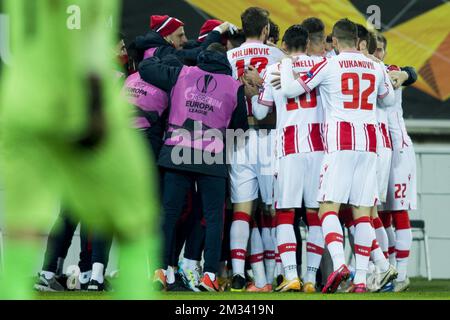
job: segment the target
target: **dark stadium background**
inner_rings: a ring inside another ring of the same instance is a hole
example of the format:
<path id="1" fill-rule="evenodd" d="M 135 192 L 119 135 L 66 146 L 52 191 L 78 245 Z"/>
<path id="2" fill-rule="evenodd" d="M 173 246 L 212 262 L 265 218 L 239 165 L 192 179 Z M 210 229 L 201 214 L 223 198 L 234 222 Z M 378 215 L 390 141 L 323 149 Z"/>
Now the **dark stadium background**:
<path id="1" fill-rule="evenodd" d="M 436 98 L 425 92 L 414 87 L 407 88 L 404 93 L 404 106 L 405 119 L 422 120 L 450 120 L 450 103 L 448 98 L 450 87 L 450 28 L 438 31 L 448 33 L 435 53 L 428 58 L 423 65 L 413 65 L 431 90 L 435 92 L 441 99 Z M 190 39 L 195 39 L 201 26 L 206 19 L 211 18 L 208 14 L 183 0 L 122 0 L 123 6 L 121 31 L 126 35 L 126 41 L 128 45 L 137 35 L 144 34 L 149 28 L 151 14 L 166 14 L 178 17 L 186 23 L 185 31 Z M 450 4 L 443 0 L 350 0 L 351 4 L 359 11 L 363 18 L 368 5 L 379 5 L 382 12 L 381 19 L 384 26 L 389 25 L 384 29 L 394 28 L 406 22 L 413 21 L 439 7 L 443 10 L 449 11 Z M 427 133 L 435 134 L 450 133 L 450 126 L 441 122 L 440 127 L 432 127 Z M 271 7 L 276 8 L 277 4 L 284 1 L 275 0 L 273 1 L 245 1 L 249 3 L 262 5 L 267 3 Z M 448 25 L 447 21 L 433 20 L 427 20 L 426 24 L 434 24 L 438 29 L 440 25 Z M 234 19 L 239 20 L 239 12 L 232 12 Z M 325 2 L 331 4 L 342 0 L 333 0 Z M 420 30 L 421 26 L 415 23 L 415 30 Z M 410 133 L 414 135 L 416 132 L 409 126 Z M 2 1 L 0 0 L 0 14 L 2 11 Z M 241 0 L 228 0 L 227 2 L 235 2 Z M 301 7 L 301 0 L 296 1 Z M 294 3 L 293 0 L 289 0 L 289 3 Z M 305 17 L 299 17 L 299 21 Z M 2 67 L 0 62 L 0 73 Z M 422 122 L 417 125 L 422 126 Z M 446 16 L 450 17 L 450 13 Z M 425 133 L 422 129 L 421 133 Z"/>
<path id="2" fill-rule="evenodd" d="M 131 41 L 136 35 L 143 34 L 148 30 L 150 21 L 150 15 L 155 14 L 166 14 L 177 17 L 186 23 L 185 31 L 190 39 L 196 38 L 199 30 L 205 19 L 211 18 L 209 15 L 186 2 L 181 0 L 123 0 L 123 11 L 122 30 L 126 35 L 127 42 Z M 380 5 L 382 12 L 381 18 L 383 25 L 392 24 L 388 27 L 394 27 L 406 21 L 413 19 L 430 10 L 431 10 L 444 3 L 444 1 L 438 0 L 420 0 L 416 1 L 404 0 L 351 0 L 352 4 L 364 15 L 366 9 L 370 4 Z M 405 90 L 404 101 L 405 119 L 434 119 L 439 120 L 446 119 L 450 119 L 450 105 L 449 100 L 441 101 L 415 88 L 409 88 Z M 433 70 L 424 68 L 417 70 L 421 75 L 425 75 L 431 78 L 429 83 L 433 83 Z M 404 11 L 399 18 L 392 21 L 402 9 Z M 450 44 L 450 38 L 450 34 L 446 39 L 446 43 Z M 448 52 L 447 57 L 450 55 L 450 45 L 446 48 Z M 265 1 L 254 1 L 262 5 Z M 445 67 L 450 69 L 448 63 Z"/>

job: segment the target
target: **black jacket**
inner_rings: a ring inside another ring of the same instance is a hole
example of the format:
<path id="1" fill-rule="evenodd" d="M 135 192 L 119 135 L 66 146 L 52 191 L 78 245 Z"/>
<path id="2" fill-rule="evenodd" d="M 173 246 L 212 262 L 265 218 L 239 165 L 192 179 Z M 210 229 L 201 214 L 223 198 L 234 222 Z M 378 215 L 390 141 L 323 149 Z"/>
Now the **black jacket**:
<path id="1" fill-rule="evenodd" d="M 143 53 L 147 50 L 151 48 L 158 48 L 155 53 L 155 57 L 162 58 L 170 54 L 175 55 L 178 59 L 184 63 L 186 61 L 196 61 L 198 57 L 201 52 L 207 49 L 210 44 L 221 41 L 221 34 L 217 31 L 210 32 L 208 36 L 203 43 L 199 46 L 194 47 L 190 47 L 187 49 L 183 49 L 177 50 L 169 43 L 159 34 L 151 29 L 145 36 L 138 36 L 132 46 L 134 48 L 143 56 Z"/>
<path id="2" fill-rule="evenodd" d="M 163 59 L 156 57 L 144 60 L 140 65 L 138 69 L 143 80 L 169 93 L 171 92 L 177 81 L 182 68 L 165 64 Z M 194 172 L 215 176 L 224 177 L 228 176 L 225 156 L 226 152 L 217 157 L 223 157 L 223 164 L 208 164 L 204 163 L 200 164 L 194 164 L 194 151 L 190 150 L 192 157 L 191 164 L 185 164 L 177 165 L 172 162 L 171 155 L 173 147 L 164 145 L 160 153 L 158 164 L 163 167 Z M 232 76 L 232 70 L 226 55 L 209 51 L 204 51 L 199 56 L 197 62 L 197 66 L 201 69 L 207 72 L 227 75 Z M 244 87 L 240 86 L 237 93 L 237 106 L 233 113 L 228 129 L 239 129 L 248 130 L 248 123 Z M 171 104 L 169 100 L 169 109 Z"/>

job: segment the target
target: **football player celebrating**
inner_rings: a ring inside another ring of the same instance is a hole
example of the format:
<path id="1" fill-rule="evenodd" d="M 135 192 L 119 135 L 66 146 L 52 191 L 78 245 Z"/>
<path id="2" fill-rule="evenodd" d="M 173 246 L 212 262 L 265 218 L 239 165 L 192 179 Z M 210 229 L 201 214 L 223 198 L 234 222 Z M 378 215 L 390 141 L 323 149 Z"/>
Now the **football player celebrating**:
<path id="1" fill-rule="evenodd" d="M 287 97 L 279 90 L 275 90 L 271 83 L 273 77 L 272 73 L 279 71 L 281 63 L 270 66 L 267 70 L 263 89 L 258 100 L 252 102 L 255 108 L 265 109 L 265 113 L 268 113 L 270 108 L 276 107 L 277 117 L 276 153 L 277 157 L 275 188 L 275 201 L 277 220 L 277 245 L 284 267 L 285 279 L 275 290 L 280 292 L 291 291 L 298 291 L 302 288 L 297 271 L 296 252 L 297 244 L 293 228 L 295 208 L 301 208 L 304 200 L 307 211 L 308 220 L 313 227 L 318 225 L 312 222 L 319 220 L 317 214 L 319 206 L 317 199 L 317 193 L 319 186 L 320 165 L 322 161 L 324 149 L 320 132 L 320 128 L 323 121 L 323 111 L 315 90 L 294 98 Z M 307 29 L 300 25 L 294 25 L 289 28 L 284 35 L 282 44 L 283 48 L 294 60 L 293 71 L 300 74 L 308 72 L 315 64 L 322 61 L 323 57 L 311 57 L 306 54 L 309 38 Z M 323 245 L 315 247 L 316 251 L 323 250 Z M 321 232 L 316 237 L 323 239 Z M 313 247 L 313 243 L 309 243 L 308 247 Z"/>
<path id="2" fill-rule="evenodd" d="M 355 237 L 356 271 L 352 292 L 366 292 L 366 276 L 371 249 L 375 236 L 370 219 L 370 213 L 378 198 L 376 171 L 377 156 L 376 151 L 376 105 L 377 99 L 385 99 L 387 104 L 393 104 L 394 96 L 392 85 L 385 77 L 382 67 L 356 50 L 357 34 L 356 24 L 347 19 L 342 19 L 333 26 L 333 44 L 340 54 L 332 59 L 320 61 L 310 72 L 298 79 L 294 79 L 291 59 L 282 59 L 281 76 L 282 93 L 291 98 L 313 90 L 320 85 L 319 90 L 326 113 L 324 137 L 326 153 L 322 165 L 320 186 L 318 198 L 320 205 L 319 215 L 325 240 L 333 261 L 334 270 L 323 289 L 324 294 L 335 292 L 341 282 L 349 277 L 350 273 L 345 263 L 343 244 L 343 234 L 337 214 L 342 203 L 348 203 L 353 206 L 353 217 L 355 221 Z M 387 271 L 390 275 L 387 279 L 391 280 L 397 273 L 390 265 Z"/>
<path id="3" fill-rule="evenodd" d="M 259 190 L 263 201 L 266 205 L 272 205 L 273 182 L 271 154 L 271 136 L 257 129 L 274 128 L 275 120 L 271 118 L 264 122 L 257 122 L 253 116 L 251 103 L 248 103 L 248 111 L 249 123 L 252 129 L 249 133 L 251 138 L 256 136 L 257 138 L 246 141 L 243 147 L 237 146 L 232 155 L 233 162 L 230 169 L 231 191 L 231 200 L 234 205 L 234 212 L 230 235 L 230 241 L 233 275 L 231 291 L 243 291 L 246 285 L 244 269 L 247 245 L 249 238 L 249 224 L 253 210 L 253 203 L 258 197 Z M 239 47 L 228 51 L 228 58 L 233 69 L 233 76 L 237 79 L 243 77 L 249 68 L 257 69 L 259 75 L 263 73 L 267 66 L 280 60 L 284 55 L 281 50 L 275 47 L 266 45 L 269 34 L 269 12 L 260 8 L 250 7 L 241 16 L 243 31 L 247 41 Z M 256 163 L 250 163 L 253 159 L 256 154 Z M 243 158 L 246 161 L 238 161 Z M 262 146 L 268 147 L 263 150 Z"/>
<path id="4" fill-rule="evenodd" d="M 394 81 L 395 93 L 395 102 L 394 106 L 388 109 L 387 118 L 389 130 L 389 134 L 392 139 L 392 145 L 393 151 L 387 193 L 386 203 L 384 207 L 385 212 L 380 213 L 388 232 L 390 248 L 392 248 L 394 238 L 395 240 L 395 251 L 390 249 L 390 253 L 393 257 L 393 251 L 395 252 L 396 264 L 398 271 L 398 276 L 394 283 L 394 291 L 397 292 L 408 290 L 410 281 L 407 275 L 407 267 L 410 251 L 412 244 L 412 235 L 408 211 L 417 209 L 416 164 L 415 153 L 411 138 L 408 135 L 403 117 L 402 100 L 402 93 L 401 86 L 407 86 L 413 84 L 417 79 L 417 75 L 413 67 L 406 67 L 401 69 L 395 66 L 388 66 L 389 74 Z M 385 58 L 387 41 L 383 36 L 379 36 L 376 54 L 382 61 Z M 391 224 L 392 219 L 395 227 L 395 237 L 393 234 Z"/>

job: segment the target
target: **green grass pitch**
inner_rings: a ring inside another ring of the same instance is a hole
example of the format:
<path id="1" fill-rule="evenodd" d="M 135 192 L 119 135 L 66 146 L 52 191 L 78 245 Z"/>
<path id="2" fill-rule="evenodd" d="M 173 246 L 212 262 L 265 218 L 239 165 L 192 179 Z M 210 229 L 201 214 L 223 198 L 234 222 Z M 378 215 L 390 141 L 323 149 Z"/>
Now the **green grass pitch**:
<path id="1" fill-rule="evenodd" d="M 233 293 L 229 292 L 219 293 L 204 293 L 184 292 L 162 293 L 159 298 L 161 300 L 432 300 L 436 299 L 445 300 L 450 300 L 450 280 L 436 280 L 428 281 L 422 278 L 413 278 L 411 284 L 410 288 L 407 292 L 399 293 L 355 294 L 338 294 L 326 295 L 318 293 L 314 294 L 294 293 Z M 114 297 L 109 293 L 68 292 L 62 293 L 38 293 L 36 298 L 40 300 L 110 300 Z"/>

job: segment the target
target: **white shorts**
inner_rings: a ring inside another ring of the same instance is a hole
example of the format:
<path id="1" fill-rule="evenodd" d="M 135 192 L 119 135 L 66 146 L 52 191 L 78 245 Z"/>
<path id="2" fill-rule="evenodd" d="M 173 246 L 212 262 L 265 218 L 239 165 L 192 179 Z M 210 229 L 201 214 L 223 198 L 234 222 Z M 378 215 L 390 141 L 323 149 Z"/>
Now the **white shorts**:
<path id="1" fill-rule="evenodd" d="M 278 159 L 274 187 L 275 209 L 282 209 L 301 208 L 303 200 L 306 208 L 319 208 L 319 204 L 317 201 L 317 196 L 319 188 L 321 166 L 324 154 L 323 152 L 313 152 L 309 153 L 298 153 L 289 155 Z"/>
<path id="2" fill-rule="evenodd" d="M 377 150 L 378 154 L 377 163 L 377 173 L 379 193 L 379 201 L 384 204 L 386 201 L 388 186 L 390 172 L 392 155 L 392 149 L 382 147 Z"/>
<path id="3" fill-rule="evenodd" d="M 319 187 L 318 202 L 331 202 L 358 206 L 371 207 L 375 205 L 378 199 L 377 166 L 377 153 L 346 150 L 344 151 L 337 151 L 325 154 L 323 159 L 320 177 L 321 181 Z"/>
<path id="4" fill-rule="evenodd" d="M 417 192 L 416 161 L 415 152 L 413 146 L 412 146 L 399 150 L 394 150 L 392 156 L 392 160 L 386 203 L 384 207 L 385 210 L 395 211 L 404 210 L 413 210 L 417 209 Z"/>
<path id="5" fill-rule="evenodd" d="M 274 143 L 275 130 L 271 130 L 270 134 L 266 135 L 258 133 L 255 139 L 250 138 L 245 145 L 241 147 L 237 146 L 233 151 L 230 169 L 231 199 L 232 203 L 242 203 L 252 201 L 258 198 L 258 191 L 260 192 L 263 203 L 267 205 L 272 205 L 273 199 L 274 162 L 275 156 L 273 151 L 274 149 L 273 143 Z"/>

